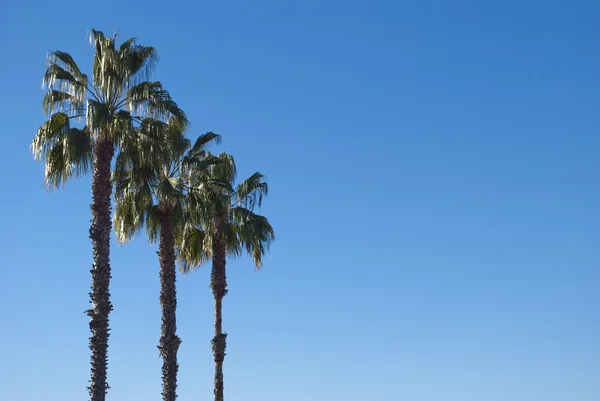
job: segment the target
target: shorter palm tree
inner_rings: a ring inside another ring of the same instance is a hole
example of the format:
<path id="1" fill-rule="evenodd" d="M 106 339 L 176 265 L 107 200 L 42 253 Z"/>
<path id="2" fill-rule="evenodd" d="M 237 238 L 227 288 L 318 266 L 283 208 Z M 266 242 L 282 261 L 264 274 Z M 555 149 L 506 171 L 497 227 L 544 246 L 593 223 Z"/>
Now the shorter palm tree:
<path id="1" fill-rule="evenodd" d="M 234 189 L 232 185 L 236 170 L 233 158 L 225 153 L 218 156 L 223 163 L 209 167 L 208 175 L 221 186 L 214 186 L 209 190 L 205 187 L 196 187 L 195 194 L 202 200 L 197 202 L 206 206 L 197 212 L 191 209 L 193 218 L 186 222 L 181 233 L 179 248 L 181 267 L 184 272 L 188 272 L 212 258 L 212 267 L 210 283 L 214 298 L 214 336 L 211 342 L 215 364 L 214 383 L 214 401 L 223 401 L 224 396 L 223 371 L 223 363 L 225 355 L 227 334 L 222 331 L 222 299 L 227 294 L 226 267 L 227 256 L 237 257 L 247 253 L 253 258 L 256 270 L 262 268 L 262 260 L 275 238 L 274 231 L 267 218 L 253 212 L 256 206 L 260 207 L 264 196 L 268 194 L 268 186 L 263 175 L 257 172 L 242 182 Z"/>
<path id="2" fill-rule="evenodd" d="M 219 142 L 220 136 L 210 132 L 199 137 L 192 148 L 189 140 L 184 138 L 184 127 L 172 118 L 163 128 L 165 145 L 162 152 L 153 151 L 152 145 L 156 140 L 149 141 L 147 133 L 140 129 L 138 136 L 122 145 L 122 152 L 117 156 L 114 179 L 116 183 L 115 198 L 115 216 L 114 227 L 119 243 L 126 243 L 131 239 L 145 226 L 150 243 L 159 242 L 160 279 L 161 287 L 160 300 L 162 311 L 161 335 L 158 348 L 163 361 L 162 372 L 164 401 L 176 401 L 176 395 L 178 367 L 177 354 L 181 340 L 176 333 L 176 311 L 177 305 L 175 256 L 175 228 L 181 225 L 185 216 L 185 205 L 187 192 L 186 181 L 179 175 L 186 171 L 185 166 L 198 155 L 205 155 L 204 147 L 211 142 Z M 207 165 L 213 162 L 219 162 L 215 158 L 205 157 L 201 161 Z"/>

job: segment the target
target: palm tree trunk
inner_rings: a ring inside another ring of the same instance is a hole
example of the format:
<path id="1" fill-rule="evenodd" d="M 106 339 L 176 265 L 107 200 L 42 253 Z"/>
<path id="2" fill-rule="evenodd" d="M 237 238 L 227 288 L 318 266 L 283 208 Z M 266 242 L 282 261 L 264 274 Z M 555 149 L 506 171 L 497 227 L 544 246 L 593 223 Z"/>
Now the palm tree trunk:
<path id="1" fill-rule="evenodd" d="M 91 401 L 104 401 L 109 387 L 106 380 L 108 360 L 107 356 L 109 332 L 109 314 L 112 309 L 110 299 L 109 286 L 111 277 L 110 256 L 111 212 L 111 196 L 112 192 L 111 175 L 111 163 L 114 153 L 114 147 L 112 141 L 102 137 L 97 140 L 94 156 L 94 163 L 92 179 L 92 201 L 91 205 L 92 219 L 90 230 L 90 236 L 93 246 L 93 267 L 91 271 L 92 280 L 90 296 L 92 308 L 86 312 L 90 318 L 89 326 L 92 334 L 90 338 L 91 360 L 91 379 L 88 388 Z"/>
<path id="2" fill-rule="evenodd" d="M 176 282 L 175 254 L 174 247 L 174 236 L 171 212 L 163 208 L 161 219 L 161 225 L 159 251 L 160 267 L 160 277 L 161 289 L 160 300 L 162 311 L 162 319 L 160 345 L 158 347 L 163 359 L 162 373 L 163 385 L 163 401 L 175 401 L 177 397 L 176 393 L 177 385 L 177 375 L 178 371 L 177 354 L 181 340 L 176 334 L 176 311 L 177 305 Z"/>
<path id="3" fill-rule="evenodd" d="M 211 288 L 214 296 L 215 318 L 214 325 L 215 331 L 215 335 L 211 342 L 215 364 L 214 385 L 214 401 L 223 401 L 224 397 L 223 372 L 223 363 L 225 355 L 226 343 L 226 338 L 227 334 L 222 332 L 222 299 L 227 294 L 226 269 L 226 243 L 222 236 L 222 224 L 219 224 L 213 236 L 212 243 L 213 248 L 211 280 Z"/>

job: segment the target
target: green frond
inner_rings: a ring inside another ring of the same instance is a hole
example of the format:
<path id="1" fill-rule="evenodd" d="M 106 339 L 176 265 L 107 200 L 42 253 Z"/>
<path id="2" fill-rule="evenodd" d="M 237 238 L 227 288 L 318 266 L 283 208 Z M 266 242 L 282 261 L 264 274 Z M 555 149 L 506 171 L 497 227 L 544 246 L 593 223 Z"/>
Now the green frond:
<path id="1" fill-rule="evenodd" d="M 86 118 L 86 122 L 89 127 L 94 127 L 94 134 L 98 134 L 110 137 L 113 141 L 116 139 L 113 135 L 117 134 L 114 130 L 115 117 L 111 110 L 110 105 L 104 102 L 99 102 L 89 98 L 87 102 L 88 104 Z"/>
<path id="2" fill-rule="evenodd" d="M 50 115 L 54 112 L 65 112 L 73 116 L 77 115 L 82 116 L 84 112 L 84 110 L 79 100 L 73 94 L 51 89 L 46 94 L 42 102 L 42 107 L 45 114 Z"/>
<path id="3" fill-rule="evenodd" d="M 186 226 L 182 231 L 177 240 L 177 257 L 180 270 L 184 273 L 188 273 L 193 269 L 200 266 L 208 261 L 211 256 L 212 241 L 211 236 L 206 235 L 205 231 L 187 223 Z"/>
<path id="4" fill-rule="evenodd" d="M 114 196 L 115 200 L 115 203 L 120 201 L 124 197 L 128 187 L 131 185 L 131 178 L 130 167 L 126 159 L 122 153 L 119 153 L 115 160 L 115 167 L 111 179 L 115 186 Z"/>
<path id="5" fill-rule="evenodd" d="M 174 156 L 174 151 L 168 137 L 168 125 L 162 121 L 152 118 L 146 118 L 141 121 L 139 128 L 133 133 L 125 137 L 127 145 L 123 144 L 124 148 L 129 147 L 133 150 L 130 153 L 132 157 L 137 158 L 136 166 L 145 166 L 157 170 L 161 169 L 165 164 L 169 164 L 172 160 Z"/>
<path id="6" fill-rule="evenodd" d="M 215 179 L 227 181 L 232 184 L 237 174 L 237 170 L 234 158 L 233 156 L 226 153 L 222 153 L 217 156 L 221 162 L 213 165 L 211 169 L 211 177 Z"/>
<path id="7" fill-rule="evenodd" d="M 92 28 L 91 30 L 90 28 L 89 38 L 90 44 L 96 47 L 96 51 L 97 53 L 101 53 L 101 44 L 105 37 L 102 31 L 98 31 Z"/>
<path id="8" fill-rule="evenodd" d="M 92 150 L 89 133 L 85 129 L 81 130 L 74 128 L 70 128 L 68 132 L 62 132 L 48 148 L 44 156 L 45 160 L 45 177 L 44 184 L 46 188 L 55 189 L 66 184 L 68 180 L 79 177 L 89 172 L 92 167 Z"/>
<path id="9" fill-rule="evenodd" d="M 262 265 L 262 258 L 268 250 L 271 244 L 275 239 L 275 234 L 271 225 L 266 217 L 253 213 L 252 211 L 242 207 L 235 207 L 231 209 L 230 220 L 237 236 L 237 240 L 244 251 L 252 257 L 255 263 L 255 266 L 258 270 Z"/>
<path id="10" fill-rule="evenodd" d="M 80 81 L 70 72 L 56 63 L 50 62 L 47 67 L 46 71 L 43 78 L 43 85 L 49 87 L 55 86 L 58 82 L 62 81 L 65 89 L 70 89 L 74 91 L 76 89 L 85 89 L 85 82 Z"/>
<path id="11" fill-rule="evenodd" d="M 128 88 L 141 82 L 149 80 L 152 73 L 155 69 L 158 59 L 158 54 L 155 48 L 151 47 L 136 45 L 134 37 L 122 44 L 119 50 L 119 63 L 120 71 L 124 78 L 125 88 Z"/>
<path id="12" fill-rule="evenodd" d="M 127 146 L 122 146 L 116 157 L 113 175 L 113 182 L 115 182 L 115 200 L 118 201 L 125 191 L 144 191 L 151 194 L 158 182 L 157 172 L 155 168 L 158 163 L 154 163 L 149 157 L 144 158 L 143 146 L 139 147 L 136 143 L 127 143 Z"/>
<path id="13" fill-rule="evenodd" d="M 30 149 L 36 161 L 45 158 L 57 139 L 60 135 L 68 133 L 70 129 L 70 117 L 65 113 L 60 112 L 52 115 L 49 120 L 38 129 L 30 147 Z"/>
<path id="14" fill-rule="evenodd" d="M 181 123 L 181 122 L 174 118 L 170 118 L 165 127 L 165 140 L 169 150 L 169 154 L 167 157 L 173 161 L 179 162 L 179 161 L 190 148 L 191 144 L 190 140 L 185 137 L 185 127 Z"/>
<path id="15" fill-rule="evenodd" d="M 174 117 L 185 130 L 189 127 L 189 122 L 183 110 L 179 108 L 177 104 L 172 99 L 168 91 L 164 90 L 160 82 L 152 82 L 144 81 L 132 87 L 127 91 L 126 98 L 127 104 L 130 111 L 139 115 L 146 115 L 157 119 L 166 120 Z"/>
<path id="16" fill-rule="evenodd" d="M 87 127 L 82 130 L 70 127 L 70 117 L 64 113 L 55 113 L 50 119 L 39 128 L 33 140 L 30 148 L 35 160 L 43 160 L 45 164 L 45 178 L 44 185 L 51 190 L 64 185 L 69 179 L 78 177 L 91 169 L 92 163 L 92 154 L 91 139 Z"/>
<path id="17" fill-rule="evenodd" d="M 157 198 L 169 204 L 172 204 L 178 201 L 183 195 L 182 181 L 177 177 L 172 177 L 167 174 L 167 172 L 163 172 L 159 179 L 158 185 L 156 185 L 155 192 Z"/>
<path id="18" fill-rule="evenodd" d="M 114 38 L 106 37 L 103 32 L 90 29 L 90 42 L 96 49 L 94 58 L 93 69 L 93 79 L 94 85 L 102 95 L 105 101 L 110 101 L 110 97 L 119 91 L 123 86 L 123 77 L 119 74 L 118 59 L 118 55 L 115 48 Z"/>
<path id="19" fill-rule="evenodd" d="M 128 193 L 121 197 L 118 202 L 115 202 L 115 208 L 113 222 L 116 238 L 119 244 L 125 244 L 135 237 L 143 225 L 144 214 L 139 212 L 136 207 L 136 204 L 133 193 Z"/>
<path id="20" fill-rule="evenodd" d="M 70 54 L 58 50 L 50 52 L 49 61 L 54 64 L 58 63 L 59 61 L 62 62 L 66 70 L 68 70 L 77 80 L 83 84 L 87 84 L 87 75 L 83 74 Z"/>
<path id="21" fill-rule="evenodd" d="M 224 179 L 218 178 L 211 178 L 216 174 L 212 174 L 212 171 L 217 165 L 227 163 L 227 161 L 222 158 L 214 156 L 207 152 L 203 157 L 192 157 L 188 152 L 182 159 L 182 164 L 192 186 L 194 186 L 198 183 L 219 183 L 222 188 L 226 188 L 230 193 L 232 190 L 231 181 L 227 175 Z M 229 166 L 223 166 L 223 169 L 227 169 Z"/>
<path id="22" fill-rule="evenodd" d="M 190 151 L 190 156 L 201 156 L 206 149 L 207 145 L 213 143 L 217 144 L 217 145 L 221 143 L 222 137 L 219 135 L 209 131 L 206 133 L 199 136 L 194 143 L 193 147 Z"/>
<path id="23" fill-rule="evenodd" d="M 123 54 L 124 52 L 128 51 L 129 48 L 135 45 L 137 38 L 132 37 L 122 43 L 119 49 L 119 54 Z"/>
<path id="24" fill-rule="evenodd" d="M 148 209 L 148 212 L 146 216 L 146 224 L 145 224 L 147 236 L 150 243 L 155 243 L 158 241 L 160 234 L 160 229 L 161 225 L 160 222 L 160 218 L 161 212 L 158 205 L 154 205 Z"/>
<path id="25" fill-rule="evenodd" d="M 124 195 L 115 202 L 114 225 L 115 233 L 119 244 L 123 244 L 134 238 L 139 232 L 144 225 L 149 211 L 152 206 L 152 198 L 150 193 L 143 188 L 131 189 L 123 194 Z"/>
<path id="26" fill-rule="evenodd" d="M 85 94 L 87 88 L 85 79 L 79 80 L 71 73 L 56 63 L 50 62 L 43 77 L 43 86 L 49 88 L 51 92 L 55 91 L 64 93 L 70 95 L 68 101 L 72 106 L 73 109 L 83 109 Z M 43 101 L 43 108 L 47 115 L 55 111 L 54 106 L 57 102 L 59 107 L 63 107 L 65 99 L 63 95 L 55 95 L 51 94 Z M 59 97 L 56 101 L 52 101 L 55 96 Z"/>
<path id="27" fill-rule="evenodd" d="M 260 207 L 264 196 L 268 195 L 268 185 L 265 181 L 265 176 L 258 172 L 256 172 L 247 179 L 241 182 L 236 189 L 235 198 L 236 204 L 242 205 L 252 211 L 256 206 Z"/>
<path id="28" fill-rule="evenodd" d="M 110 124 L 109 130 L 112 135 L 111 135 L 114 142 L 117 147 L 120 147 L 123 141 L 127 140 L 127 139 L 136 135 L 136 131 L 134 125 L 134 120 L 130 113 L 126 110 L 120 110 L 111 116 L 109 114 L 108 118 L 111 119 Z"/>

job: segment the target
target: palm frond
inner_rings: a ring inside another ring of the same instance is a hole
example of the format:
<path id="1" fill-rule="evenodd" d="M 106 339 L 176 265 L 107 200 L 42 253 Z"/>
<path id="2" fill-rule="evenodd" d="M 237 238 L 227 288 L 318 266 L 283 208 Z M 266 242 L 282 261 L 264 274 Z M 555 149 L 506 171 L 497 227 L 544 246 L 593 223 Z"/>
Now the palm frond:
<path id="1" fill-rule="evenodd" d="M 78 82 L 83 84 L 87 84 L 87 75 L 83 74 L 70 54 L 58 50 L 50 52 L 49 61 L 54 64 L 61 62 L 66 70 L 68 70 L 73 76 L 77 78 Z"/>
<path id="2" fill-rule="evenodd" d="M 155 189 L 156 196 L 162 201 L 166 201 L 170 204 L 174 203 L 183 196 L 182 191 L 182 181 L 177 177 L 170 177 L 166 171 L 160 175 L 159 181 Z"/>
<path id="3" fill-rule="evenodd" d="M 275 239 L 275 234 L 273 229 L 267 218 L 263 216 L 254 213 L 250 210 L 243 207 L 233 207 L 230 214 L 231 224 L 234 229 L 240 247 L 254 259 L 256 269 L 262 268 L 262 258 L 268 250 L 271 244 Z"/>
<path id="4" fill-rule="evenodd" d="M 86 129 L 82 130 L 75 128 L 70 128 L 68 132 L 62 132 L 52 143 L 47 149 L 44 156 L 45 160 L 45 177 L 44 184 L 47 189 L 55 189 L 66 184 L 68 180 L 79 177 L 89 172 L 92 167 L 92 148 L 89 134 Z"/>
<path id="5" fill-rule="evenodd" d="M 50 92 L 57 91 L 70 95 L 69 101 L 74 109 L 83 109 L 84 105 L 85 94 L 87 89 L 87 80 L 81 77 L 81 81 L 77 78 L 72 73 L 56 63 L 50 61 L 44 75 L 42 85 L 48 88 Z M 53 96 L 62 96 L 60 95 L 47 95 L 48 99 L 44 99 L 43 108 L 47 115 L 51 114 L 55 111 L 54 106 L 57 102 L 51 101 Z M 58 106 L 62 107 L 64 99 L 59 99 Z"/>
<path id="6" fill-rule="evenodd" d="M 211 258 L 212 239 L 210 235 L 206 235 L 205 231 L 191 224 L 187 223 L 180 233 L 176 240 L 177 246 L 177 257 L 180 270 L 184 273 L 188 273 L 193 269 L 207 262 Z"/>
<path id="7" fill-rule="evenodd" d="M 144 81 L 132 87 L 127 91 L 126 100 L 129 110 L 133 113 L 140 115 L 146 115 L 157 119 L 166 120 L 172 117 L 178 120 L 179 124 L 186 129 L 189 127 L 189 122 L 185 113 L 172 99 L 168 91 L 164 90 L 160 82 L 152 82 Z"/>
<path id="8" fill-rule="evenodd" d="M 260 207 L 264 196 L 268 195 L 268 185 L 265 181 L 265 176 L 259 172 L 255 172 L 252 176 L 241 182 L 236 189 L 235 198 L 235 203 L 243 206 L 252 211 L 256 206 Z"/>
<path id="9" fill-rule="evenodd" d="M 120 47 L 119 52 L 119 61 L 120 71 L 125 79 L 124 82 L 126 88 L 139 84 L 140 82 L 149 80 L 152 73 L 155 69 L 158 58 L 158 54 L 155 48 L 151 47 L 136 45 L 135 38 L 131 38 L 123 43 Z"/>
<path id="10" fill-rule="evenodd" d="M 160 220 L 161 212 L 158 205 L 154 205 L 149 208 L 146 217 L 146 222 L 145 226 L 148 239 L 149 243 L 156 243 L 160 236 L 160 229 L 161 225 Z"/>
<path id="11" fill-rule="evenodd" d="M 96 49 L 94 58 L 93 69 L 93 76 L 94 85 L 102 96 L 102 101 L 110 102 L 110 98 L 123 86 L 123 77 L 119 74 L 118 67 L 118 55 L 115 48 L 114 38 L 106 37 L 102 32 L 91 29 L 89 37 L 91 43 Z"/>
<path id="12" fill-rule="evenodd" d="M 152 197 L 150 192 L 142 186 L 137 188 L 131 188 L 121 196 L 115 204 L 114 228 L 119 244 L 124 244 L 134 238 L 144 225 L 146 219 L 150 209 L 152 208 Z"/>
<path id="13" fill-rule="evenodd" d="M 112 141 L 116 141 L 115 135 L 118 134 L 114 129 L 117 118 L 111 109 L 110 105 L 104 102 L 100 102 L 93 99 L 88 99 L 87 102 L 86 125 L 94 128 L 93 133 L 94 135 L 98 135 L 110 138 Z"/>
<path id="14" fill-rule="evenodd" d="M 30 149 L 36 161 L 44 158 L 52 147 L 60 135 L 68 133 L 70 129 L 70 117 L 65 113 L 60 112 L 52 115 L 49 120 L 38 129 L 30 147 Z"/>
<path id="15" fill-rule="evenodd" d="M 222 137 L 219 135 L 209 131 L 209 132 L 198 136 L 190 152 L 190 156 L 196 156 L 200 155 L 202 151 L 205 151 L 208 144 L 214 143 L 218 145 L 222 142 Z"/>
<path id="16" fill-rule="evenodd" d="M 229 177 L 222 178 L 210 178 L 218 175 L 211 172 L 218 165 L 228 163 L 228 161 L 216 156 L 214 156 L 207 152 L 203 157 L 193 157 L 188 153 L 182 159 L 182 165 L 192 185 L 196 182 L 206 183 L 211 182 L 227 184 L 226 187 L 231 188 Z M 228 168 L 228 166 L 223 166 L 224 170 Z"/>
<path id="17" fill-rule="evenodd" d="M 170 152 L 169 158 L 173 161 L 179 162 L 184 155 L 186 151 L 189 151 L 191 144 L 190 140 L 185 137 L 186 128 L 181 123 L 178 119 L 172 117 L 168 121 L 165 128 L 165 133 L 166 137 L 165 140 Z"/>
<path id="18" fill-rule="evenodd" d="M 75 95 L 57 90 L 49 89 L 42 102 L 42 107 L 46 115 L 50 115 L 55 112 L 65 112 L 73 116 L 77 115 L 82 116 L 84 112 L 82 105 Z"/>
<path id="19" fill-rule="evenodd" d="M 222 153 L 217 156 L 221 161 L 221 162 L 213 165 L 211 169 L 211 178 L 227 181 L 233 183 L 237 174 L 237 169 L 234 158 L 233 156 L 226 153 Z"/>

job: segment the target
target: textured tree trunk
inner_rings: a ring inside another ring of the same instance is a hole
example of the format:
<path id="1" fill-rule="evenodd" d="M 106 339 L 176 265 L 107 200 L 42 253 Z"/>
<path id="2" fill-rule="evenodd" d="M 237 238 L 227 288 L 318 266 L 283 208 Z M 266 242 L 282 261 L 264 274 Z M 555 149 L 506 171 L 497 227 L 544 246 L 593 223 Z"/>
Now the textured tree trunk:
<path id="1" fill-rule="evenodd" d="M 111 277 L 110 256 L 111 212 L 111 196 L 112 192 L 111 175 L 111 163 L 114 153 L 114 147 L 112 142 L 105 138 L 100 138 L 96 144 L 94 154 L 94 163 L 92 179 L 92 201 L 91 205 L 92 217 L 90 236 L 93 246 L 93 267 L 91 271 L 92 280 L 90 296 L 92 308 L 86 312 L 90 318 L 89 326 L 92 334 L 90 338 L 89 346 L 91 350 L 91 379 L 88 388 L 91 401 L 104 401 L 106 393 L 109 388 L 106 378 L 108 360 L 107 356 L 109 332 L 109 314 L 112 309 L 110 299 L 109 286 Z"/>
<path id="2" fill-rule="evenodd" d="M 174 237 L 172 219 L 170 211 L 163 208 L 161 219 L 161 226 L 159 250 L 160 268 L 160 277 L 161 289 L 160 300 L 162 311 L 162 319 L 160 343 L 158 347 L 163 360 L 162 372 L 163 386 L 163 401 L 175 401 L 177 397 L 176 393 L 177 385 L 177 375 L 178 371 L 177 354 L 181 340 L 176 334 L 176 311 L 177 305 L 176 282 L 175 254 L 174 247 Z"/>
<path id="3" fill-rule="evenodd" d="M 211 342 L 215 364 L 214 385 L 214 401 L 224 401 L 223 382 L 223 363 L 225 355 L 226 343 L 226 338 L 227 334 L 222 332 L 222 299 L 227 294 L 226 269 L 226 244 L 222 236 L 222 230 L 223 226 L 222 223 L 217 225 L 217 229 L 213 235 L 212 244 L 213 248 L 211 280 L 211 288 L 214 296 L 215 310 L 215 322 L 214 320 L 215 335 Z"/>

